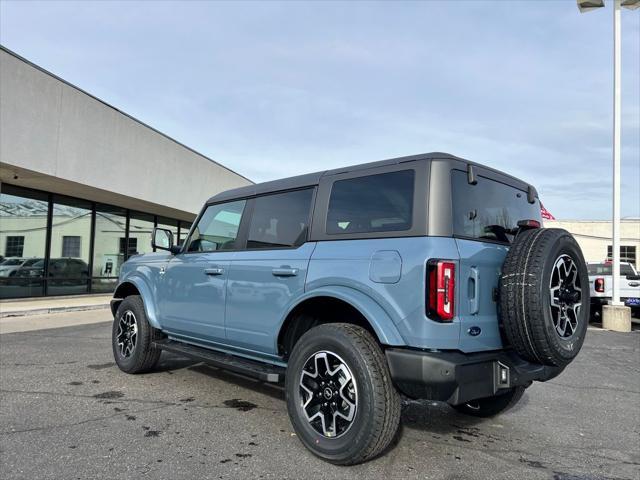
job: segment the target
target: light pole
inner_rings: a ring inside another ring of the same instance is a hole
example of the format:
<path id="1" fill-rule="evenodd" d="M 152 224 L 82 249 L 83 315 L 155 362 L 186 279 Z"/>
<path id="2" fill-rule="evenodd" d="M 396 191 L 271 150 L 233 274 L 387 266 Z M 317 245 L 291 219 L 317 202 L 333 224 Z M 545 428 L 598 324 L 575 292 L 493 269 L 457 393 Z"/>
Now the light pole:
<path id="1" fill-rule="evenodd" d="M 621 138 L 621 22 L 620 14 L 622 7 L 633 9 L 640 7 L 640 0 L 614 0 L 613 26 L 614 34 L 614 113 L 613 128 L 614 132 L 613 139 L 613 211 L 612 234 L 612 300 L 611 305 L 616 306 L 624 305 L 620 302 L 620 160 Z M 604 0 L 577 0 L 578 7 L 581 13 L 599 8 L 604 7 Z"/>

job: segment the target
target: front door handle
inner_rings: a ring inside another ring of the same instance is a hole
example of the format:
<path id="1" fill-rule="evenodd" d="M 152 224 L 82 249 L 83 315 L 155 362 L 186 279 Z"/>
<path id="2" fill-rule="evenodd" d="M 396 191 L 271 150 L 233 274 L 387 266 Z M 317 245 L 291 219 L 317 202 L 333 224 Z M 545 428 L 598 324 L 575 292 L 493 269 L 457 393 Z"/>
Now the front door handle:
<path id="1" fill-rule="evenodd" d="M 298 272 L 298 269 L 294 268 L 283 267 L 279 268 L 274 268 L 271 273 L 275 276 L 282 277 L 287 277 L 296 276 Z"/>
<path id="2" fill-rule="evenodd" d="M 204 273 L 207 275 L 216 276 L 224 274 L 224 269 L 220 267 L 213 267 L 209 268 L 205 268 Z"/>

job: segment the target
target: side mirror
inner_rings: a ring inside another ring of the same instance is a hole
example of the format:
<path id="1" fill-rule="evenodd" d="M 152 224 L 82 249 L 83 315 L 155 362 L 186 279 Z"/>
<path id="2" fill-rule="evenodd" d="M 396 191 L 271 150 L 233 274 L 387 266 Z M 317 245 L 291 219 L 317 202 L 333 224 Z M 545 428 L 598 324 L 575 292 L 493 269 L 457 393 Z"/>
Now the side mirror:
<path id="1" fill-rule="evenodd" d="M 174 245 L 173 240 L 173 234 L 170 230 L 166 229 L 158 228 L 154 228 L 152 235 L 152 247 L 156 249 L 171 251 Z"/>

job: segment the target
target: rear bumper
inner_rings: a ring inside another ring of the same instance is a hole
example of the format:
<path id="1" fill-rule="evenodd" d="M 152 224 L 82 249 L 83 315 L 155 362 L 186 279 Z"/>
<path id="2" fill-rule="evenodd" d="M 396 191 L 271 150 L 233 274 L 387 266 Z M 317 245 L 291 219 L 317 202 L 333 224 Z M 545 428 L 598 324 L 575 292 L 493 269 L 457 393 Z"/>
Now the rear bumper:
<path id="1" fill-rule="evenodd" d="M 502 390 L 518 386 L 527 386 L 534 381 L 546 381 L 558 375 L 563 369 L 559 367 L 553 367 L 527 362 L 513 352 L 505 351 L 464 354 L 460 352 L 427 352 L 396 348 L 386 349 L 386 355 L 392 379 L 399 390 L 409 397 L 442 401 L 455 405 L 468 402 L 475 399 L 496 395 Z"/>

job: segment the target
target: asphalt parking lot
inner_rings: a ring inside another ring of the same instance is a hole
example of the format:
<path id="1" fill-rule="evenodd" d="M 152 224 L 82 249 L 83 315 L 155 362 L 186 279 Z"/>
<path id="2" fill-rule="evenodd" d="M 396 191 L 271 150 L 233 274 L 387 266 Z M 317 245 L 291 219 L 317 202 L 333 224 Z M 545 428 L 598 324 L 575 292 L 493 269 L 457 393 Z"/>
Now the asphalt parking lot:
<path id="1" fill-rule="evenodd" d="M 581 356 L 559 377 L 545 384 L 534 384 L 517 407 L 497 419 L 479 420 L 461 416 L 445 405 L 428 402 L 405 402 L 401 430 L 391 450 L 376 460 L 354 467 L 334 467 L 315 458 L 304 449 L 291 430 L 281 389 L 230 374 L 164 353 L 158 372 L 133 377 L 120 372 L 113 362 L 110 346 L 110 323 L 104 323 L 0 335 L 0 476 L 5 479 L 165 478 L 169 479 L 286 478 L 296 479 L 375 478 L 612 480 L 640 478 L 640 330 L 625 335 L 590 328 Z M 108 319 L 107 311 L 56 314 L 61 315 L 103 315 Z"/>

